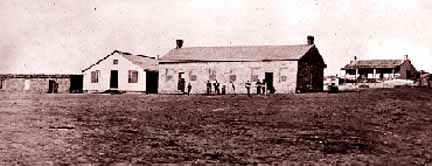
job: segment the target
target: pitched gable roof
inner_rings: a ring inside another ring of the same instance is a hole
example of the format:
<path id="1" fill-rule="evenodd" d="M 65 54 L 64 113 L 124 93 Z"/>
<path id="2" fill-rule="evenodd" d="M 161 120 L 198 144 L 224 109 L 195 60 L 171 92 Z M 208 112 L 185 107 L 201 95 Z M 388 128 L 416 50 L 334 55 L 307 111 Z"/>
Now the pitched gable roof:
<path id="1" fill-rule="evenodd" d="M 142 55 L 123 55 L 123 57 L 124 57 L 134 64 L 137 65 L 145 70 L 157 71 L 158 69 L 158 62 L 154 57 L 150 57 Z"/>
<path id="2" fill-rule="evenodd" d="M 103 61 L 107 59 L 109 57 L 117 53 L 118 54 L 122 55 L 123 57 L 132 63 L 140 67 L 145 70 L 149 70 L 154 71 L 158 70 L 157 64 L 158 66 L 158 61 L 153 57 L 151 57 L 143 55 L 132 55 L 131 53 L 115 50 L 110 54 L 99 60 L 95 63 L 91 65 L 87 68 L 81 71 L 83 72 L 99 64 Z"/>
<path id="3" fill-rule="evenodd" d="M 218 47 L 193 47 L 173 49 L 161 58 L 161 62 L 189 62 L 222 61 L 260 61 L 283 60 L 298 60 L 306 54 L 309 50 L 316 45 L 284 45 L 282 46 L 240 46 Z"/>
<path id="4" fill-rule="evenodd" d="M 358 61 L 353 61 L 349 64 L 348 64 L 344 67 L 341 69 L 349 69 L 366 68 L 396 68 L 400 66 L 400 65 L 404 63 L 404 60 L 356 60 Z"/>

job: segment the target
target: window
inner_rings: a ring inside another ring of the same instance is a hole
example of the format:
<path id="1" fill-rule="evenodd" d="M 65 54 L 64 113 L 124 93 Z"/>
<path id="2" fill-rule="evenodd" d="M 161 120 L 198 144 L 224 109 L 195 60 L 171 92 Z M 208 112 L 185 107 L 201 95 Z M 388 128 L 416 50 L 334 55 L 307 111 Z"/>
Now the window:
<path id="1" fill-rule="evenodd" d="M 197 70 L 192 69 L 192 70 L 189 71 L 189 81 L 193 82 L 191 81 L 197 81 L 197 75 L 199 74 Z"/>
<path id="2" fill-rule="evenodd" d="M 172 69 L 165 69 L 165 78 L 167 82 L 169 81 L 173 81 L 173 76 L 175 75 L 175 71 Z"/>
<path id="3" fill-rule="evenodd" d="M 212 81 L 216 81 L 216 70 L 214 69 L 209 69 L 209 79 Z"/>
<path id="4" fill-rule="evenodd" d="M 230 75 L 229 78 L 230 82 L 235 82 L 236 80 L 236 75 L 232 74 L 234 75 Z"/>
<path id="5" fill-rule="evenodd" d="M 259 76 L 261 72 L 262 74 L 262 69 L 261 71 L 260 67 L 252 67 L 251 70 L 251 82 L 258 82 L 259 80 Z"/>
<path id="6" fill-rule="evenodd" d="M 129 70 L 128 73 L 128 83 L 137 83 L 138 81 L 138 71 L 133 70 Z"/>
<path id="7" fill-rule="evenodd" d="M 259 76 L 257 75 L 252 75 L 251 77 L 251 81 L 254 82 L 260 81 L 259 80 Z"/>
<path id="8" fill-rule="evenodd" d="M 288 77 L 284 75 L 280 76 L 281 83 L 282 82 L 288 81 L 287 80 Z"/>
<path id="9" fill-rule="evenodd" d="M 197 79 L 197 75 L 191 75 L 190 77 L 190 81 L 196 81 Z"/>
<path id="10" fill-rule="evenodd" d="M 281 68 L 279 72 L 280 77 L 279 78 L 279 82 L 284 82 L 288 80 L 288 76 L 290 72 L 288 68 Z"/>
<path id="11" fill-rule="evenodd" d="M 171 75 L 167 75 L 166 77 L 166 81 L 170 81 L 173 80 L 173 76 Z"/>
<path id="12" fill-rule="evenodd" d="M 98 80 L 100 72 L 99 70 L 95 70 L 97 71 L 92 71 L 91 74 L 91 83 L 98 83 Z"/>
<path id="13" fill-rule="evenodd" d="M 118 63 L 118 59 L 114 59 L 113 62 L 113 64 L 117 65 Z"/>

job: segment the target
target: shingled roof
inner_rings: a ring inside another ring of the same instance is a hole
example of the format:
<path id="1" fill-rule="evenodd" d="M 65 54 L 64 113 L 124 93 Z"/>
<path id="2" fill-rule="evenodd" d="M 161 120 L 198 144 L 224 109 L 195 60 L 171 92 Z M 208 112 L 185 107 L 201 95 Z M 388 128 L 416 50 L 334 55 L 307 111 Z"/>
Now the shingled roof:
<path id="1" fill-rule="evenodd" d="M 400 66 L 400 65 L 404 63 L 404 60 L 355 60 L 357 61 L 353 61 L 349 64 L 348 64 L 344 67 L 341 69 L 358 69 L 375 68 L 396 68 Z"/>
<path id="2" fill-rule="evenodd" d="M 262 61 L 285 60 L 298 60 L 306 54 L 311 48 L 316 46 L 312 44 L 305 44 L 303 45 L 293 45 L 271 46 L 239 46 L 217 47 L 195 47 L 179 48 L 173 49 L 161 58 L 161 62 L 198 62 L 239 61 Z"/>
<path id="3" fill-rule="evenodd" d="M 89 69 L 105 60 L 109 57 L 117 53 L 121 55 L 126 59 L 132 63 L 140 67 L 145 70 L 149 70 L 154 71 L 158 70 L 158 61 L 153 57 L 151 57 L 143 55 L 134 55 L 130 53 L 116 50 L 110 54 L 99 60 L 95 63 L 91 65 L 87 68 L 81 71 L 83 72 Z"/>

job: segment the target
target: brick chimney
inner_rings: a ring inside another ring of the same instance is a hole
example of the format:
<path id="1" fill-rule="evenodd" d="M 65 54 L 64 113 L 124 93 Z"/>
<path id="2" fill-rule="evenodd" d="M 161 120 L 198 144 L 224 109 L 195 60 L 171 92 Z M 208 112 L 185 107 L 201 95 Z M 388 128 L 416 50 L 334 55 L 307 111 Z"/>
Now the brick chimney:
<path id="1" fill-rule="evenodd" d="M 307 36 L 307 44 L 312 45 L 314 44 L 314 36 Z"/>
<path id="2" fill-rule="evenodd" d="M 183 44 L 183 40 L 179 39 L 177 39 L 176 42 L 176 49 L 182 48 Z"/>
<path id="3" fill-rule="evenodd" d="M 409 60 L 408 55 L 404 55 L 404 60 Z"/>

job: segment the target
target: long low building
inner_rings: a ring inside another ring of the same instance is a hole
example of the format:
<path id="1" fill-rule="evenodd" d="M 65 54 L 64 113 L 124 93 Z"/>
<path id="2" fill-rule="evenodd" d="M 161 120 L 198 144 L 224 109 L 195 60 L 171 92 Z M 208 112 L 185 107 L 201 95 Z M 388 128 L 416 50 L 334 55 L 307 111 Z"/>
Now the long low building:
<path id="1" fill-rule="evenodd" d="M 207 92 L 207 82 L 213 83 L 219 82 L 221 90 L 224 86 L 227 93 L 234 93 L 233 84 L 235 88 L 235 93 L 246 93 L 245 84 L 249 81 L 252 85 L 251 92 L 255 93 L 255 84 L 264 82 L 267 86 L 266 89 L 271 90 L 276 93 L 291 93 L 311 91 L 323 91 L 323 85 L 324 69 L 326 65 L 314 42 L 314 37 L 308 36 L 308 44 L 271 46 L 237 46 L 215 47 L 190 47 L 182 48 L 183 40 L 177 40 L 177 47 L 162 57 L 159 62 L 159 92 L 164 94 L 181 93 L 179 85 L 183 84 L 192 85 L 192 93 L 199 94 L 203 94 Z"/>
<path id="2" fill-rule="evenodd" d="M 345 71 L 344 78 L 350 80 L 357 82 L 374 81 L 381 81 L 395 79 L 400 79 L 415 80 L 417 76 L 417 72 L 406 54 L 404 59 L 382 59 L 358 60 L 356 56 L 351 62 L 343 67 L 341 71 Z"/>
<path id="3" fill-rule="evenodd" d="M 83 76 L 79 74 L 0 74 L 0 92 L 37 93 L 81 93 L 82 91 Z"/>

